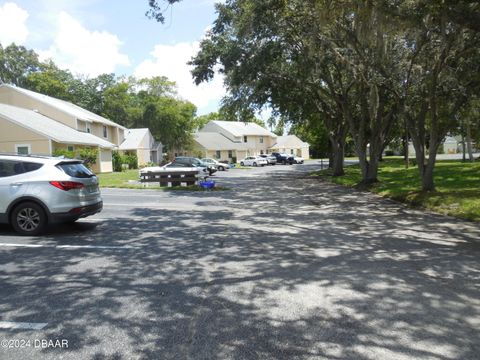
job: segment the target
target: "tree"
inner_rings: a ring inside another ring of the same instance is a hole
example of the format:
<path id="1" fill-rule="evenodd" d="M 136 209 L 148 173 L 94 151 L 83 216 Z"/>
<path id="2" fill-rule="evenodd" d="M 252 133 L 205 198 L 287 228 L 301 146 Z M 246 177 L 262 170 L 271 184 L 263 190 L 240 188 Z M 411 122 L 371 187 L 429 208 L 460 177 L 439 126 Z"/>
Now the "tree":
<path id="1" fill-rule="evenodd" d="M 148 0 L 148 3 L 150 8 L 145 14 L 148 18 L 156 20 L 157 22 L 164 23 L 165 19 L 163 14 L 167 8 L 168 5 L 171 5 L 180 1 L 182 0 L 163 0 L 163 2 L 168 3 L 163 7 L 160 5 L 161 1 L 157 0 Z"/>
<path id="2" fill-rule="evenodd" d="M 24 87 L 25 85 L 27 76 L 32 73 L 39 71 L 40 63 L 38 59 L 38 55 L 32 50 L 29 50 L 22 46 L 18 46 L 14 44 L 9 45 L 4 49 L 0 43 L 0 83 L 12 84 L 18 86 Z"/>
<path id="3" fill-rule="evenodd" d="M 471 23 L 458 18 L 459 10 L 464 12 L 467 20 L 472 13 L 478 15 L 479 5 L 460 1 L 458 2 L 444 2 L 408 3 L 401 7 L 400 15 L 405 28 L 404 35 L 409 62 L 408 69 L 405 75 L 404 87 L 399 97 L 399 102 L 403 106 L 401 110 L 406 119 L 416 153 L 417 163 L 424 191 L 435 191 L 434 178 L 434 171 L 437 150 L 447 133 L 457 129 L 460 110 L 468 104 L 474 93 L 478 93 L 479 51 L 479 32 L 470 27 Z"/>

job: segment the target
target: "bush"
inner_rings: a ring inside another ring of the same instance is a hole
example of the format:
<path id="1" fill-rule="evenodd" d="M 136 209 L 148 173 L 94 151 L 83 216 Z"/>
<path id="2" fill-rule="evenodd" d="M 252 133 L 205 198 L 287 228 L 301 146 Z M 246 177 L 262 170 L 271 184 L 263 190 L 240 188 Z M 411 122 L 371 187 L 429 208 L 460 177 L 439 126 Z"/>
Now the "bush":
<path id="1" fill-rule="evenodd" d="M 78 152 L 78 157 L 82 160 L 83 160 L 85 166 L 89 167 L 90 169 L 91 165 L 96 164 L 96 162 L 98 154 L 98 149 L 90 148 L 81 148 Z"/>
<path id="2" fill-rule="evenodd" d="M 122 159 L 122 155 L 117 151 L 112 151 L 112 159 L 113 171 L 115 172 L 119 172 L 123 171 L 122 164 L 123 163 Z"/>
<path id="3" fill-rule="evenodd" d="M 122 156 L 122 162 L 123 164 L 127 164 L 129 167 L 129 169 L 138 169 L 138 159 L 136 154 L 126 154 Z"/>
<path id="4" fill-rule="evenodd" d="M 76 155 L 74 151 L 69 151 L 65 149 L 57 149 L 53 151 L 52 155 L 56 157 L 60 157 L 62 156 L 66 158 L 73 159 L 77 156 Z"/>
<path id="5" fill-rule="evenodd" d="M 91 168 L 91 165 L 96 164 L 98 153 L 98 149 L 94 148 L 82 148 L 75 151 L 69 151 L 65 149 L 57 149 L 53 151 L 52 155 L 58 157 L 62 156 L 66 158 L 73 159 L 78 159 L 83 160 L 84 164 L 89 168 Z"/>
<path id="6" fill-rule="evenodd" d="M 386 150 L 385 152 L 385 156 L 394 156 L 394 151 L 392 150 Z"/>

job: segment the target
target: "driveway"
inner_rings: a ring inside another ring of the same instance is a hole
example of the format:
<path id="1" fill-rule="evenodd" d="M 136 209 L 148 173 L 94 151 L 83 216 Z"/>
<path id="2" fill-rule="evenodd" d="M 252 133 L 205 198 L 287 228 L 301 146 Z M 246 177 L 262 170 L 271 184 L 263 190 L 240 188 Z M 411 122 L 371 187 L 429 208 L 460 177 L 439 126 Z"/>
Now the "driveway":
<path id="1" fill-rule="evenodd" d="M 308 172 L 318 167 L 316 161 L 303 165 L 241 170 L 216 176 L 216 180 L 232 190 L 219 192 L 158 192 L 150 190 L 104 190 L 105 210 L 72 226 L 60 225 L 41 238 L 16 237 L 9 227 L 0 227 L 0 340 L 21 340 L 1 342 L 0 359 L 436 359 L 478 359 L 480 352 L 480 225 L 412 210 L 373 195 L 322 183 L 308 176 Z"/>

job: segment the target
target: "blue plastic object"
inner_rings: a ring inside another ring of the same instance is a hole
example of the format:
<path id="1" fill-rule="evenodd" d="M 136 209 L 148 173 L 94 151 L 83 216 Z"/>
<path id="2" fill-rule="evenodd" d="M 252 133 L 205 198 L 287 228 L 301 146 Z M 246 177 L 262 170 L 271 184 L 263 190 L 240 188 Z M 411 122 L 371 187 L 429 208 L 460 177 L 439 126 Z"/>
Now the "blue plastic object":
<path id="1" fill-rule="evenodd" d="M 199 183 L 200 187 L 204 188 L 205 189 L 211 189 L 215 187 L 215 181 L 209 180 L 205 181 L 200 181 Z"/>

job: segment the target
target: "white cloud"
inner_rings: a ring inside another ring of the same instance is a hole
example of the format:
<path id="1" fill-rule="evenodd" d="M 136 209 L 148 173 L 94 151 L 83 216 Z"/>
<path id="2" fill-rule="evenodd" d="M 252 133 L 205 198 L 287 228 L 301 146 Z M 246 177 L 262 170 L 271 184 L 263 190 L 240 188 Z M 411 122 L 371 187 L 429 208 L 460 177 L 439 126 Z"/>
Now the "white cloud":
<path id="1" fill-rule="evenodd" d="M 178 88 L 178 92 L 181 97 L 194 103 L 199 109 L 206 108 L 212 102 L 218 102 L 225 94 L 225 90 L 223 86 L 223 79 L 218 73 L 210 83 L 203 83 L 198 86 L 194 84 L 190 71 L 192 67 L 186 64 L 199 51 L 199 42 L 190 43 L 184 42 L 173 45 L 156 45 L 154 49 L 151 53 L 153 59 L 148 59 L 144 61 L 135 69 L 134 74 L 137 78 L 147 78 L 155 76 L 166 76 L 171 80 L 176 82 Z"/>
<path id="2" fill-rule="evenodd" d="M 41 59 L 52 58 L 59 67 L 69 69 L 74 73 L 78 73 L 92 76 L 96 76 L 103 73 L 109 73 L 114 72 L 117 65 L 130 65 L 129 59 L 127 55 L 120 53 L 119 48 L 122 44 L 116 35 L 103 31 L 90 31 L 81 25 L 81 23 L 67 13 L 62 11 L 59 15 L 57 25 L 57 31 L 55 37 L 54 42 L 47 51 L 38 51 Z"/>
<path id="3" fill-rule="evenodd" d="M 1 6 L 0 7 L 0 43 L 5 47 L 15 42 L 18 45 L 23 45 L 28 35 L 28 30 L 25 23 L 29 15 L 28 12 L 16 5 L 15 3 L 8 2 Z"/>

